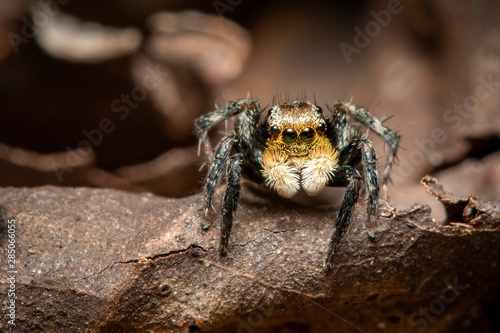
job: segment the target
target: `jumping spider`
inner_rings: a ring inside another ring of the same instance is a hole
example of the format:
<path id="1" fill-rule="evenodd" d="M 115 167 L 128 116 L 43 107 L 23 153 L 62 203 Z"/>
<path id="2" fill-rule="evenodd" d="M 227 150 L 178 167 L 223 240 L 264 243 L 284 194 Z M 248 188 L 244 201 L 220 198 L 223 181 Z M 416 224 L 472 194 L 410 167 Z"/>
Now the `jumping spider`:
<path id="1" fill-rule="evenodd" d="M 242 176 L 257 183 L 263 183 L 283 197 L 292 198 L 302 187 L 308 195 L 316 195 L 326 186 L 347 188 L 335 221 L 335 230 L 331 239 L 325 264 L 325 269 L 330 269 L 335 252 L 348 226 L 363 183 L 368 193 L 368 203 L 367 207 L 369 235 L 373 237 L 374 220 L 377 213 L 380 186 L 389 180 L 390 169 L 393 163 L 399 143 L 399 134 L 386 126 L 363 108 L 347 102 L 339 102 L 329 109 L 331 113 L 330 117 L 324 117 L 321 107 L 307 101 L 279 102 L 270 109 L 264 121 L 260 121 L 261 109 L 259 101 L 255 99 L 244 99 L 231 102 L 226 106 L 199 117 L 195 123 L 198 137 L 208 153 L 210 164 L 204 187 L 204 229 L 208 228 L 211 222 L 212 204 L 215 190 L 225 174 L 226 180 L 226 187 L 223 199 L 220 250 L 221 254 L 228 252 L 228 242 L 239 195 Z M 379 181 L 376 154 L 371 142 L 361 136 L 357 124 L 348 122 L 350 117 L 376 133 L 388 144 L 387 165 Z M 236 115 L 235 133 L 226 135 L 215 148 L 215 152 L 212 156 L 206 132 L 213 126 Z"/>

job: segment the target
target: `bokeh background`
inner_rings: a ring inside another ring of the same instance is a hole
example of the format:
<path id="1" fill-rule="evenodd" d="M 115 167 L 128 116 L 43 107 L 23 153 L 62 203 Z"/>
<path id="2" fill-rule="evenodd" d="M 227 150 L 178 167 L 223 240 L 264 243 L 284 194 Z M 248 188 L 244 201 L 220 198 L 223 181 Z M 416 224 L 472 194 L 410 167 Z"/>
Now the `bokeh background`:
<path id="1" fill-rule="evenodd" d="M 289 95 L 291 99 L 304 94 L 322 106 L 344 99 L 368 107 L 372 113 L 400 132 L 402 138 L 399 165 L 394 168 L 390 197 L 392 204 L 400 210 L 417 203 L 428 203 L 433 209 L 437 220 L 446 222 L 443 209 L 420 185 L 419 180 L 427 173 L 437 177 L 447 190 L 461 196 L 475 195 L 486 200 L 498 200 L 500 189 L 500 3 L 493 1 L 393 1 L 361 0 L 348 2 L 219 0 L 211 1 L 154 1 L 0 0 L 0 186 L 84 186 L 113 188 L 136 192 L 147 191 L 167 197 L 182 197 L 200 192 L 204 173 L 193 133 L 193 119 L 219 105 L 250 95 L 269 106 L 277 94 Z M 328 189 L 316 199 L 317 203 L 338 203 L 343 189 Z M 478 320 L 460 324 L 491 329 L 491 318 L 479 311 Z M 384 165 L 384 144 L 371 133 L 379 153 L 380 165 Z M 214 143 L 227 130 L 222 126 L 213 132 Z M 300 201 L 309 202 L 310 198 L 298 197 Z"/>

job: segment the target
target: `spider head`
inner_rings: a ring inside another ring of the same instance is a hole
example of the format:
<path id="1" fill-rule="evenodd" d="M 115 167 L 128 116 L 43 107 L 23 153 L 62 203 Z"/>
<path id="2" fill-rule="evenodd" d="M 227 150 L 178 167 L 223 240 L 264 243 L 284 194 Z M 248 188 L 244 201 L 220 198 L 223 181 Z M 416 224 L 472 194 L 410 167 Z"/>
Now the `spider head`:
<path id="1" fill-rule="evenodd" d="M 275 146 L 285 150 L 291 156 L 301 156 L 306 155 L 309 151 L 324 135 L 326 128 L 326 122 L 323 117 L 321 108 L 309 102 L 297 102 L 287 103 L 274 106 L 269 112 L 266 119 L 266 125 L 269 133 L 268 146 Z"/>

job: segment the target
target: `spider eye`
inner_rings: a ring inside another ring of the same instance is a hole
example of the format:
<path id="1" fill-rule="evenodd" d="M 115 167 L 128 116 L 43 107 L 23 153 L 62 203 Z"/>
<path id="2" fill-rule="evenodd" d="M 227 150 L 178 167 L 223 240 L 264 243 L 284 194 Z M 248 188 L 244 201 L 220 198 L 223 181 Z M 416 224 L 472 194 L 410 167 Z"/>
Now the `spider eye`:
<path id="1" fill-rule="evenodd" d="M 316 106 L 317 109 L 316 109 L 318 113 L 322 114 L 323 112 L 322 108 L 320 106 Z"/>
<path id="2" fill-rule="evenodd" d="M 275 125 L 271 126 L 270 130 L 271 134 L 279 134 L 280 132 L 279 128 Z"/>
<path id="3" fill-rule="evenodd" d="M 316 130 L 320 132 L 324 132 L 326 129 L 326 128 L 325 124 L 321 123 L 317 126 Z"/>
<path id="4" fill-rule="evenodd" d="M 290 128 L 288 128 L 284 130 L 282 136 L 283 134 L 283 139 L 286 143 L 290 143 L 294 142 L 297 138 L 297 133 L 294 129 Z"/>
<path id="5" fill-rule="evenodd" d="M 309 142 L 310 141 L 314 138 L 315 134 L 315 130 L 309 127 L 304 129 L 303 129 L 300 134 L 300 139 L 305 142 Z"/>

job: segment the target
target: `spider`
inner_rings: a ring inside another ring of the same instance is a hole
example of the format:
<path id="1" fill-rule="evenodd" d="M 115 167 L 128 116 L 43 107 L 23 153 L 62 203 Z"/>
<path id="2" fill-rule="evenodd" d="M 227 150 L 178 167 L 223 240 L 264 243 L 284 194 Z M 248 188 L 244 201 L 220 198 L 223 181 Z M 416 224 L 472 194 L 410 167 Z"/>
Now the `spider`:
<path id="1" fill-rule="evenodd" d="M 212 203 L 216 187 L 220 185 L 222 178 L 226 177 L 226 186 L 222 201 L 222 221 L 220 245 L 220 253 L 225 254 L 228 250 L 229 238 L 240 192 L 242 176 L 257 183 L 263 183 L 283 197 L 291 199 L 301 188 L 309 195 L 315 196 L 325 187 L 347 187 L 335 220 L 335 229 L 331 238 L 324 267 L 326 271 L 331 269 L 334 255 L 348 225 L 363 184 L 368 193 L 368 235 L 374 238 L 374 220 L 377 214 L 380 187 L 389 180 L 390 169 L 395 159 L 399 143 L 400 135 L 386 126 L 365 109 L 348 102 L 337 102 L 332 108 L 328 107 L 330 114 L 324 117 L 322 108 L 308 101 L 279 102 L 271 108 L 262 122 L 260 118 L 262 111 L 258 99 L 241 99 L 201 116 L 195 121 L 196 133 L 208 156 L 209 168 L 204 187 L 203 215 L 204 215 L 203 229 L 210 227 L 213 208 Z M 349 122 L 350 117 L 379 135 L 388 146 L 387 164 L 379 180 L 376 155 L 372 143 L 361 135 L 357 124 Z M 234 116 L 236 119 L 234 132 L 225 136 L 218 144 L 212 154 L 206 132 L 216 124 Z"/>

